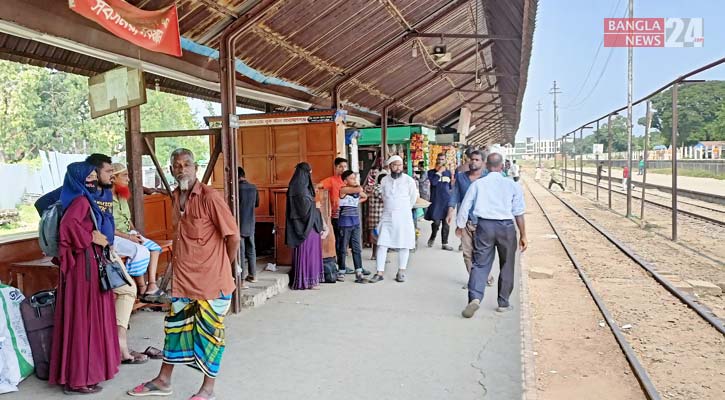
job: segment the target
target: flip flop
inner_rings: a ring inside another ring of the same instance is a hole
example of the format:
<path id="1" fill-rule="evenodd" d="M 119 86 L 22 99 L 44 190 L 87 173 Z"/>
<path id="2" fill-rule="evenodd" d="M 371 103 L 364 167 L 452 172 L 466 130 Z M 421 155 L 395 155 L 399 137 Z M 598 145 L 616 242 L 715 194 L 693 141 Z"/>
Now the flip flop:
<path id="1" fill-rule="evenodd" d="M 102 387 L 97 385 L 92 386 L 88 386 L 75 389 L 69 387 L 65 387 L 62 392 L 66 395 L 85 395 L 94 394 L 98 393 L 102 391 Z"/>
<path id="2" fill-rule="evenodd" d="M 150 358 L 145 354 L 140 353 L 133 351 L 130 352 L 133 358 L 129 359 L 122 360 L 120 364 L 129 364 L 134 365 L 147 363 Z"/>
<path id="3" fill-rule="evenodd" d="M 130 396 L 136 397 L 159 396 L 169 396 L 173 394 L 173 391 L 170 389 L 164 389 L 160 388 L 152 382 L 148 382 L 140 384 L 133 389 L 126 392 Z"/>
<path id="4" fill-rule="evenodd" d="M 150 346 L 142 353 L 146 355 L 151 359 L 158 360 L 163 358 L 163 351 L 151 346 Z"/>
<path id="5" fill-rule="evenodd" d="M 147 293 L 141 296 L 140 300 L 145 303 L 156 304 L 167 304 L 171 302 L 168 296 L 164 291 L 159 288 L 155 292 L 151 293 Z"/>
<path id="6" fill-rule="evenodd" d="M 207 398 L 197 395 L 195 395 L 191 397 L 187 400 L 216 400 L 216 397 L 214 396 Z"/>

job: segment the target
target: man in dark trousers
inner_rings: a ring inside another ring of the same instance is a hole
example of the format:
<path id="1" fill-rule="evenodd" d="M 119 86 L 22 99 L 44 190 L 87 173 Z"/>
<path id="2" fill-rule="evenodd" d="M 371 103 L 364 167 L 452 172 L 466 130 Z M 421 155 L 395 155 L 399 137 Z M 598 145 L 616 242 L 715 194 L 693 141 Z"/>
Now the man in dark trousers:
<path id="1" fill-rule="evenodd" d="M 259 197 L 257 187 L 253 184 L 249 183 L 246 178 L 244 169 L 238 166 L 239 186 L 239 222 L 241 239 L 241 247 L 247 262 L 248 267 L 246 281 L 252 283 L 257 282 L 256 275 L 256 255 L 255 240 L 254 236 L 255 232 L 255 210 L 259 205 Z"/>
<path id="2" fill-rule="evenodd" d="M 439 229 L 442 225 L 441 233 L 442 249 L 447 250 L 454 250 L 448 244 L 449 226 L 446 220 L 450 195 L 452 179 L 452 175 L 446 166 L 446 159 L 445 154 L 441 153 L 437 157 L 435 168 L 428 171 L 427 175 L 430 183 L 430 198 L 431 204 L 427 209 L 425 215 L 426 220 L 432 221 L 432 230 L 431 235 L 427 243 L 428 247 L 432 247 Z"/>
<path id="3" fill-rule="evenodd" d="M 461 237 L 472 212 L 477 219 L 477 225 L 474 239 L 473 264 L 468 283 L 468 304 L 462 312 L 463 317 L 471 318 L 480 306 L 496 252 L 499 256 L 500 272 L 498 282 L 498 312 L 507 312 L 513 308 L 508 301 L 514 286 L 515 264 L 517 245 L 517 225 L 521 236 L 518 241 L 521 252 L 525 251 L 527 242 L 524 219 L 525 207 L 522 186 L 512 180 L 507 179 L 502 175 L 503 159 L 499 153 L 491 153 L 487 158 L 488 175 L 473 182 L 469 188 L 459 209 L 456 220 L 456 235 Z"/>

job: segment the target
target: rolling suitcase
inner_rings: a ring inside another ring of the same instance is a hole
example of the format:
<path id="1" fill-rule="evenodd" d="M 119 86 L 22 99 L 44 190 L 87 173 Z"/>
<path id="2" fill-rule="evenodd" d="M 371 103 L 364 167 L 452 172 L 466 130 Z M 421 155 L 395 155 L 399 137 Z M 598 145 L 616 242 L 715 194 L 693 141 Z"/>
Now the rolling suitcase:
<path id="1" fill-rule="evenodd" d="M 24 300 L 21 304 L 20 308 L 31 349 L 35 368 L 36 375 L 39 379 L 48 380 L 49 376 L 50 357 L 52 345 L 52 338 L 54 321 L 56 290 L 47 290 L 38 292 Z"/>

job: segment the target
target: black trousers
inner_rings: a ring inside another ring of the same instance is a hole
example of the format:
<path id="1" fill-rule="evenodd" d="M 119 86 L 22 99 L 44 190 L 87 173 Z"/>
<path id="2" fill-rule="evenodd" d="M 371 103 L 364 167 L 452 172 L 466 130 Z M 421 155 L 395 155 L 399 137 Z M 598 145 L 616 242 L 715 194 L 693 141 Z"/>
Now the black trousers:
<path id="1" fill-rule="evenodd" d="M 445 219 L 439 220 L 432 221 L 432 230 L 431 235 L 429 241 L 434 241 L 437 235 L 438 231 L 442 223 L 441 236 L 442 245 L 446 245 L 448 243 L 448 239 L 450 227 L 449 226 Z"/>
<path id="2" fill-rule="evenodd" d="M 550 180 L 548 187 L 550 190 L 553 184 L 557 184 L 561 189 L 563 191 L 565 190 L 563 186 L 560 182 L 557 182 L 553 180 Z"/>

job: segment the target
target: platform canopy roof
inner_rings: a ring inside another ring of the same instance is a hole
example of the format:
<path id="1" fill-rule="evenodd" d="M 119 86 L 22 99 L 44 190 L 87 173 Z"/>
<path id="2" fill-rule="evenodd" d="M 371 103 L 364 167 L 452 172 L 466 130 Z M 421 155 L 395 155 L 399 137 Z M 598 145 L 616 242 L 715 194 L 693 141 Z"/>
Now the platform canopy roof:
<path id="1" fill-rule="evenodd" d="M 128 0 L 136 7 L 153 11 L 176 2 L 184 55 L 178 58 L 145 50 L 114 36 L 96 24 L 70 11 L 66 1 L 26 0 L 3 0 L 0 4 L 0 58 L 91 76 L 118 65 L 142 66 L 147 75 L 147 85 L 177 94 L 218 101 L 219 91 L 218 59 L 219 39 L 226 28 L 237 19 L 262 11 L 265 15 L 244 32 L 236 44 L 238 105 L 259 110 L 282 110 L 331 107 L 336 87 L 341 107 L 377 125 L 384 106 L 388 105 L 389 117 L 400 122 L 411 122 L 455 127 L 459 108 L 467 105 L 473 112 L 471 120 L 476 127 L 467 138 L 471 143 L 512 142 L 518 127 L 530 56 L 537 4 L 536 0 L 143 0 Z M 432 53 L 433 45 L 445 45 L 451 59 L 443 62 Z"/>

